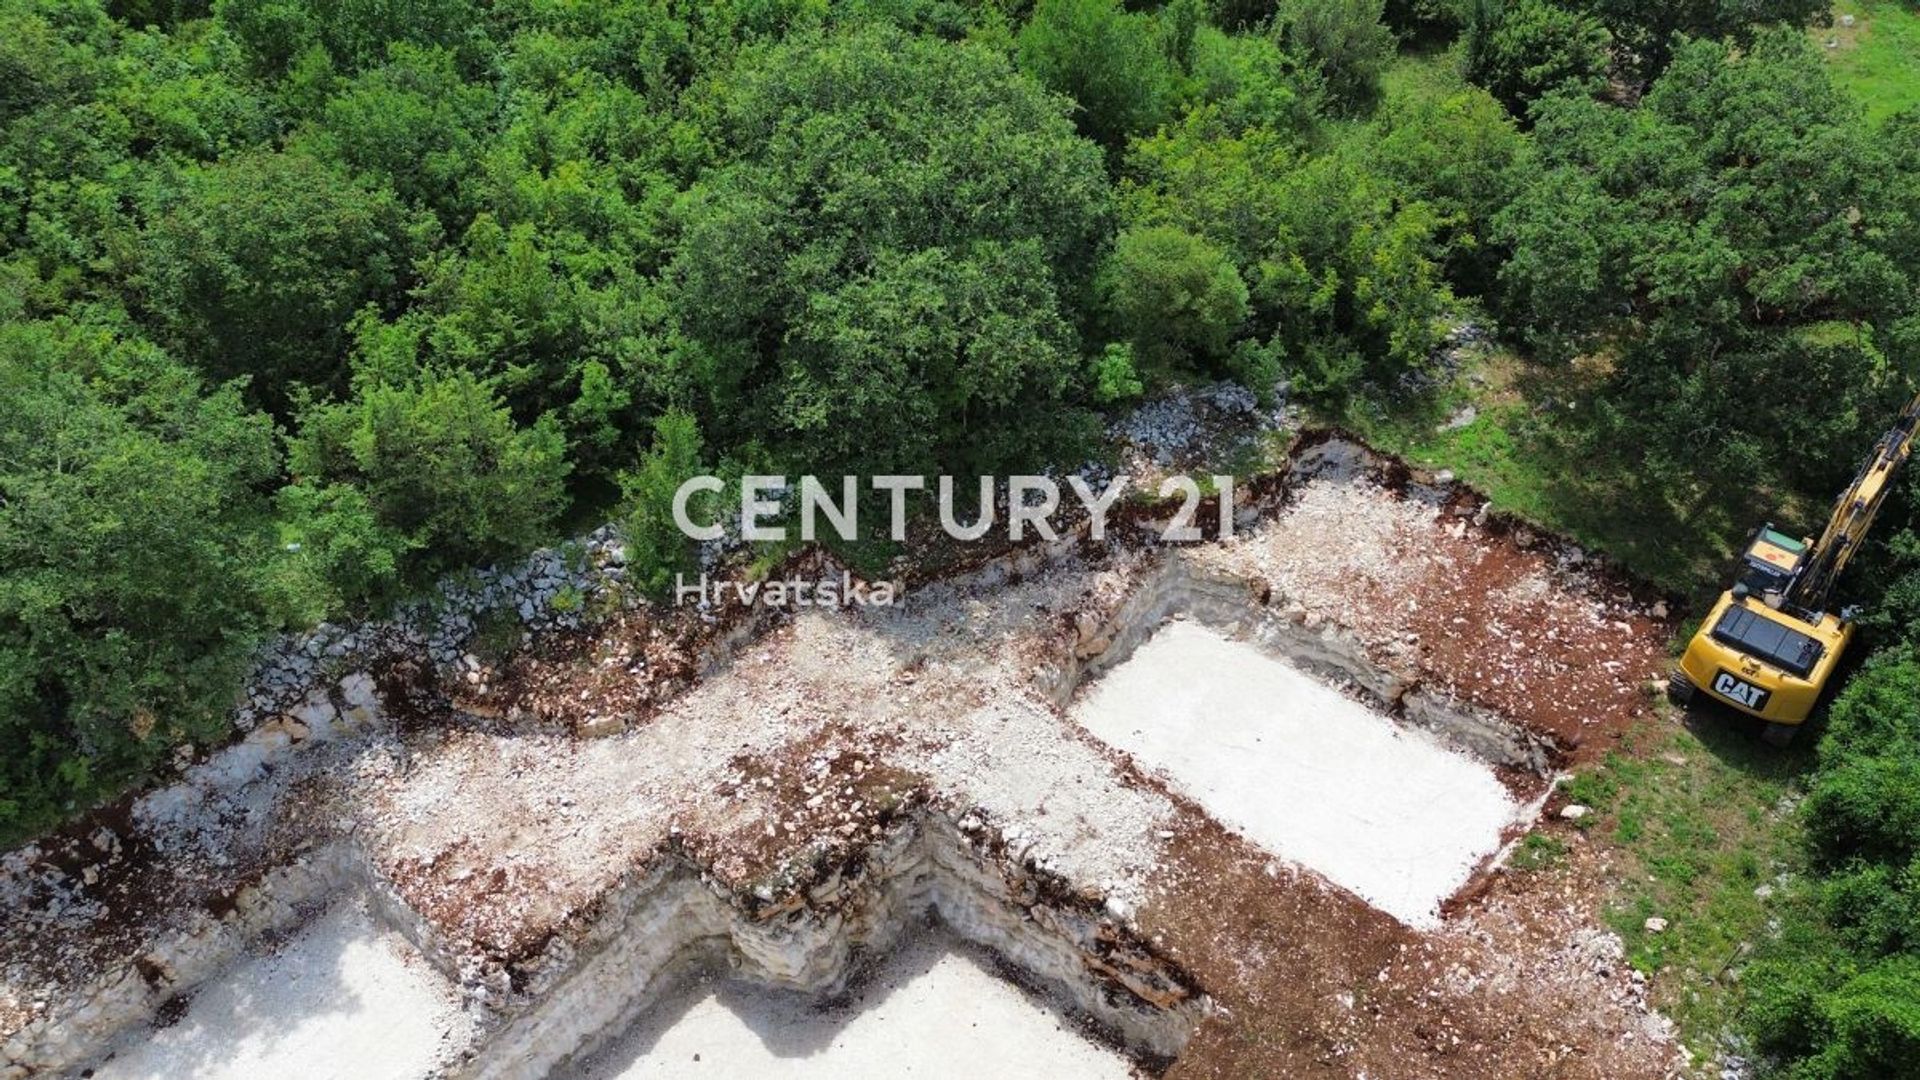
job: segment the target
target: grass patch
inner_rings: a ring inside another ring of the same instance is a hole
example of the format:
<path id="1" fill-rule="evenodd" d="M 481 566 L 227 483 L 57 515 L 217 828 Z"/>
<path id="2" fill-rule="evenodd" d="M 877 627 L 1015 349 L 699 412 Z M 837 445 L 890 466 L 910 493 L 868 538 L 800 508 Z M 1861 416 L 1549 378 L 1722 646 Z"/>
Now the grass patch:
<path id="1" fill-rule="evenodd" d="M 1785 810 L 1797 781 L 1812 765 L 1812 738 L 1784 751 L 1761 742 L 1740 722 L 1726 715 L 1702 713 L 1690 729 L 1664 724 L 1638 729 L 1597 768 L 1578 774 L 1566 786 L 1568 796 L 1592 808 L 1590 835 L 1624 856 L 1619 886 L 1604 916 L 1625 942 L 1629 963 L 1649 976 L 1655 1004 L 1676 1022 L 1680 1036 L 1698 1060 L 1711 1060 L 1743 1002 L 1738 976 L 1752 942 L 1762 938 L 1778 907 L 1773 881 L 1796 860 L 1799 842 L 1797 820 Z M 1664 929 L 1649 930 L 1652 919 L 1665 920 Z"/>
<path id="2" fill-rule="evenodd" d="M 1833 5 L 1833 26 L 1812 30 L 1816 43 L 1829 60 L 1835 81 L 1862 103 L 1869 121 L 1876 124 L 1904 108 L 1920 104 L 1920 7 L 1887 0 L 1839 0 Z M 1854 26 L 1843 26 L 1844 15 L 1854 17 Z"/>
<path id="3" fill-rule="evenodd" d="M 1556 837 L 1544 833 L 1534 832 L 1528 834 L 1515 849 L 1507 864 L 1512 868 L 1523 871 L 1537 871 L 1556 865 L 1566 856 L 1567 844 Z"/>
<path id="4" fill-rule="evenodd" d="M 1428 100 L 1439 100 L 1458 92 L 1467 84 L 1463 75 L 1459 45 L 1438 46 L 1430 44 L 1418 44 L 1405 48 L 1381 73 L 1382 101 L 1389 103 L 1409 97 Z"/>
<path id="5" fill-rule="evenodd" d="M 1608 554 L 1637 576 L 1670 591 L 1701 599 L 1723 587 L 1731 554 L 1765 512 L 1750 505 L 1726 505 L 1692 492 L 1676 492 L 1649 484 L 1639 454 L 1596 455 L 1568 449 L 1558 431 L 1578 422 L 1579 410 L 1589 407 L 1590 379 L 1575 368 L 1534 368 L 1509 352 L 1492 348 L 1467 358 L 1459 381 L 1430 400 L 1386 408 L 1362 401 L 1335 418 L 1374 445 L 1421 467 L 1447 470 L 1491 499 L 1494 507 L 1571 537 L 1588 549 Z"/>

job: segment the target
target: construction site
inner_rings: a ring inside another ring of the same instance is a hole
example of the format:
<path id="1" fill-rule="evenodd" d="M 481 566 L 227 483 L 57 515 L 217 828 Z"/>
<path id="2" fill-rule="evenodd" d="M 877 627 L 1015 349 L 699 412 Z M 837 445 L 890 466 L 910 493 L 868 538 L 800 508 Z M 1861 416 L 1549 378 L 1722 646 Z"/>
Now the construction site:
<path id="1" fill-rule="evenodd" d="M 1920 1080 L 1920 471 L 1920 0 L 0 0 L 0 1080 Z"/>
<path id="2" fill-rule="evenodd" d="M 640 604 L 501 652 L 352 670 L 156 787 L 4 857 L 0 1076 L 305 1076 L 316 1058 L 352 1077 L 844 1076 L 849 1075 L 1658 1077 L 1681 1071 L 1686 1057 L 1598 916 L 1605 865 L 1569 825 L 1557 779 L 1659 716 L 1673 627 L 1664 602 L 1571 545 L 1493 514 L 1474 491 L 1323 431 L 1300 436 L 1241 494 L 1231 538 L 1161 545 L 1157 503 L 1136 506 L 1098 542 L 1075 530 L 906 582 L 894 606 L 700 613 Z M 1534 830 L 1566 835 L 1570 864 L 1551 879 L 1509 872 L 1510 854 Z M 813 548 L 780 572 L 841 573 Z"/>

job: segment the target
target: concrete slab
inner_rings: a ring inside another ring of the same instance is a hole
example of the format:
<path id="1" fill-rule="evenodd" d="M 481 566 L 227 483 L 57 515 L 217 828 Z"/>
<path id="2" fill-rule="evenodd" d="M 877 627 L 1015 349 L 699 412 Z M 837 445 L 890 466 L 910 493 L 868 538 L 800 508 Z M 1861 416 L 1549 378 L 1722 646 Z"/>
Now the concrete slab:
<path id="1" fill-rule="evenodd" d="M 1273 853 L 1322 875 L 1413 927 L 1436 925 L 1439 905 L 1465 882 L 1481 859 L 1499 848 L 1502 831 L 1524 812 L 1486 764 L 1450 749 L 1428 734 L 1401 725 L 1254 645 L 1229 639 L 1192 622 L 1176 620 L 1161 629 L 1083 695 L 1073 714 L 1092 734 L 1166 776 L 1220 819 Z"/>
<path id="2" fill-rule="evenodd" d="M 910 1077 L 919 1080 L 964 1080 L 1000 1076 L 1044 1076 L 1058 1080 L 1122 1080 L 1132 1075 L 1129 1062 L 1115 1051 L 1088 1040 L 1043 1003 L 995 974 L 945 935 L 928 934 L 905 941 L 844 1003 L 823 1006 L 807 996 L 732 982 L 704 980 L 664 1000 L 592 1061 L 568 1076 L 568 1080 L 816 1080 L 845 1080 L 850 1077 Z"/>

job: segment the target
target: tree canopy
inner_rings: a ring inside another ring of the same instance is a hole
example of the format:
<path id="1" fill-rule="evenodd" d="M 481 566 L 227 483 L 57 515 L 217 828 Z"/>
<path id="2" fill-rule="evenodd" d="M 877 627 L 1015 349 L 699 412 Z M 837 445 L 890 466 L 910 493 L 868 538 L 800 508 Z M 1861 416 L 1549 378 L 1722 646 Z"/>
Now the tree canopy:
<path id="1" fill-rule="evenodd" d="M 246 408 L 236 385 L 214 387 L 119 325 L 61 320 L 0 325 L 0 531 L 0 744 L 0 835 L 41 827 L 143 772 L 185 738 L 208 738 L 224 731 L 235 682 L 247 663 L 254 635 L 270 625 L 276 612 L 262 570 L 276 544 L 264 488 L 280 465 L 269 421 Z"/>
<path id="2" fill-rule="evenodd" d="M 710 165 L 671 208 L 677 248 L 661 274 L 672 345 L 656 370 L 669 397 L 697 405 L 704 431 L 724 441 L 762 439 L 824 468 L 858 460 L 878 471 L 915 471 L 943 461 L 985 467 L 1006 463 L 1059 427 L 1018 418 L 1060 417 L 1083 378 L 1071 308 L 1080 301 L 1112 212 L 1101 155 L 1073 131 L 1066 102 L 1020 76 L 1002 55 L 876 29 L 834 38 L 805 38 L 750 49 L 732 75 L 691 89 Z"/>
<path id="3" fill-rule="evenodd" d="M 1618 408 L 1677 467 L 1694 468 L 1703 446 L 1723 456 L 1723 476 L 1773 459 L 1800 480 L 1827 484 L 1847 470 L 1866 417 L 1891 415 L 1920 362 L 1908 329 L 1919 280 L 1908 248 L 1914 198 L 1892 146 L 1857 123 L 1857 110 L 1827 84 L 1808 43 L 1785 32 L 1761 36 L 1744 50 L 1708 41 L 1686 45 L 1637 109 L 1628 110 L 1565 91 L 1539 105 L 1536 135 L 1545 176 L 1502 213 L 1497 228 L 1514 253 L 1502 272 L 1510 312 L 1545 353 L 1563 355 L 1605 349 L 1617 354 Z"/>

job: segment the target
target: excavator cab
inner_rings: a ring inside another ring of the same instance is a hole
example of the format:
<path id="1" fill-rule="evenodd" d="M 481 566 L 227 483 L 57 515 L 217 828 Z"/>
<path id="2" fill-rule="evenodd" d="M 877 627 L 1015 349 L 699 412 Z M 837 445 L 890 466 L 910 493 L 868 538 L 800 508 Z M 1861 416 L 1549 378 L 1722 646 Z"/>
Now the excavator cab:
<path id="1" fill-rule="evenodd" d="M 1769 606 L 1778 609 L 1792 585 L 1806 565 L 1812 540 L 1797 540 L 1777 530 L 1771 522 L 1759 529 L 1744 555 L 1737 585 L 1745 587 L 1749 595 L 1758 597 Z"/>

